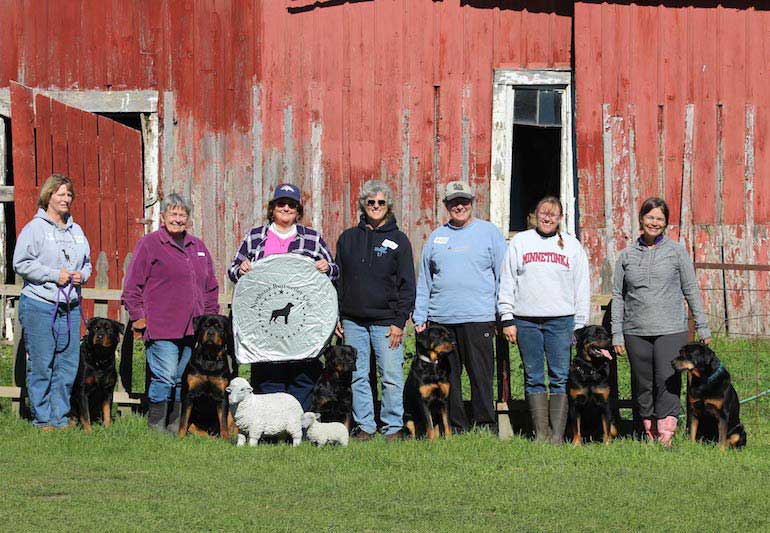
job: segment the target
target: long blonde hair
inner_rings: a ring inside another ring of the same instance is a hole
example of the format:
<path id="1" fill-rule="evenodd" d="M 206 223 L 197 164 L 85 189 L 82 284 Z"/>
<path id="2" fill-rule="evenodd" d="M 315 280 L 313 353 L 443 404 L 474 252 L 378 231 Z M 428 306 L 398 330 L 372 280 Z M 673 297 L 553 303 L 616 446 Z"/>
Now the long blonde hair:
<path id="1" fill-rule="evenodd" d="M 550 195 L 542 198 L 537 204 L 534 211 L 536 217 L 542 205 L 547 204 L 554 205 L 558 207 L 560 218 L 563 214 L 563 208 L 560 199 L 554 196 Z M 559 248 L 562 249 L 564 248 L 564 244 L 560 229 L 560 222 L 557 226 L 558 244 Z"/>

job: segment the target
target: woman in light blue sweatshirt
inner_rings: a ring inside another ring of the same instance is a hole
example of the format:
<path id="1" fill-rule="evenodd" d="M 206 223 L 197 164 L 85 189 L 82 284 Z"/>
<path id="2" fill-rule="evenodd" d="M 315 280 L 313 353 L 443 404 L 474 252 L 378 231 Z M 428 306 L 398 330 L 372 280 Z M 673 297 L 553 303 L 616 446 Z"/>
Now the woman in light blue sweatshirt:
<path id="1" fill-rule="evenodd" d="M 91 273 L 89 244 L 81 228 L 71 220 L 70 210 L 74 194 L 72 180 L 60 174 L 52 174 L 42 186 L 38 201 L 38 212 L 22 230 L 16 244 L 13 259 L 13 269 L 24 281 L 18 308 L 27 354 L 27 386 L 34 425 L 45 430 L 67 427 L 71 392 L 78 368 L 79 354 L 80 309 L 79 300 L 80 286 L 87 281 Z"/>

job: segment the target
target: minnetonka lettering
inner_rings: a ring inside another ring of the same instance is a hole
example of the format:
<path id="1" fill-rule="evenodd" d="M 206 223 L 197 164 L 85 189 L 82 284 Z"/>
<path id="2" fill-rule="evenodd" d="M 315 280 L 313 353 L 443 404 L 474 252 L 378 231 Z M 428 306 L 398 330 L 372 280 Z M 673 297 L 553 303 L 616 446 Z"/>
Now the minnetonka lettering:
<path id="1" fill-rule="evenodd" d="M 554 252 L 528 252 L 523 255 L 523 263 L 526 264 L 533 262 L 552 263 L 558 263 L 570 269 L 569 258 L 565 255 Z"/>

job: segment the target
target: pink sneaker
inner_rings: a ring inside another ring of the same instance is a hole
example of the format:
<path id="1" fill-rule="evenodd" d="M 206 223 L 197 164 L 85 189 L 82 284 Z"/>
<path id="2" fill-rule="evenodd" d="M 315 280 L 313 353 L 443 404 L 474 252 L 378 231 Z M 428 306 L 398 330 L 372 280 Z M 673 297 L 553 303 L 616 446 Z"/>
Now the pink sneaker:
<path id="1" fill-rule="evenodd" d="M 672 443 L 674 436 L 676 432 L 678 419 L 674 416 L 668 416 L 659 420 L 658 419 L 659 440 L 663 446 L 670 447 Z"/>

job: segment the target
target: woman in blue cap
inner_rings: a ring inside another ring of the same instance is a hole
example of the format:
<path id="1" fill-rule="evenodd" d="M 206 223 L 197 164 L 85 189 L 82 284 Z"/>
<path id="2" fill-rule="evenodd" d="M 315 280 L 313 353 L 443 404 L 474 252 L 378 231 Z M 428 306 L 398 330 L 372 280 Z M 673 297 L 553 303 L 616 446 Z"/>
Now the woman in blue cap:
<path id="1" fill-rule="evenodd" d="M 298 253 L 314 259 L 317 270 L 328 275 L 332 281 L 339 277 L 339 270 L 328 247 L 319 232 L 298 223 L 301 219 L 304 211 L 299 188 L 287 182 L 276 186 L 272 200 L 268 203 L 266 215 L 268 223 L 251 229 L 242 242 L 228 270 L 229 277 L 235 284 L 241 276 L 252 270 L 252 263 L 273 254 Z M 285 392 L 294 396 L 300 403 L 305 411 L 309 410 L 312 390 L 321 370 L 318 358 L 310 360 L 279 363 L 253 363 L 252 368 L 252 384 L 257 392 L 264 393 Z"/>

